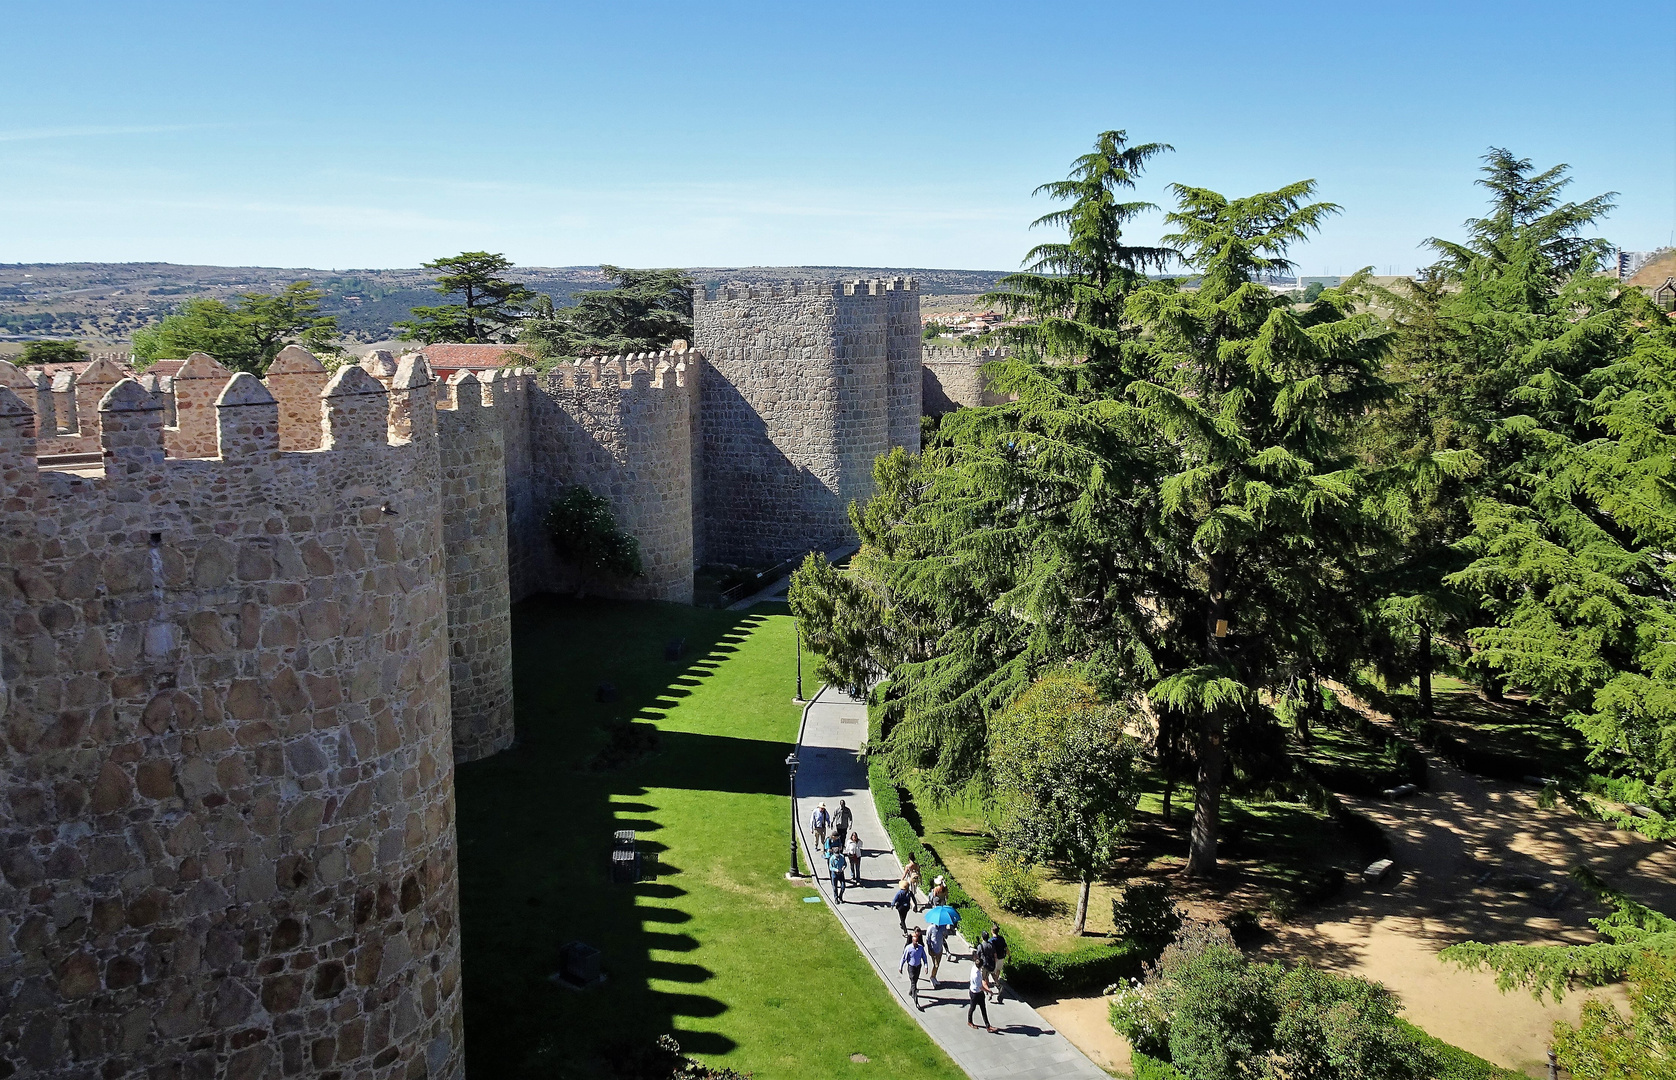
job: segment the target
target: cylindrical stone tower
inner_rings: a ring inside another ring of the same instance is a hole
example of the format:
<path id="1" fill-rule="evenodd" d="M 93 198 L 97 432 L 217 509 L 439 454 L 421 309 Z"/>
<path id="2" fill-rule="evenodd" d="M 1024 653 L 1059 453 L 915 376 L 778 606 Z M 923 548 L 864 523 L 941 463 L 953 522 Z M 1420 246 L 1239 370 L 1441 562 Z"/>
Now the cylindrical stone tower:
<path id="1" fill-rule="evenodd" d="M 456 1080 L 463 1072 L 444 563 L 434 424 L 392 442 L 387 425 L 390 393 L 357 367 L 337 374 L 322 394 L 323 450 L 284 452 L 277 401 L 250 375 L 237 375 L 181 413 L 181 430 L 165 434 L 158 398 L 130 379 L 111 388 L 98 412 L 101 463 L 41 467 L 31 412 L 9 389 L 0 392 L 0 848 L 0 1075 L 129 1080 L 313 1077 Z M 436 412 L 429 382 L 405 390 L 419 413 Z"/>
<path id="2" fill-rule="evenodd" d="M 448 610 L 449 664 L 455 762 L 471 761 L 494 754 L 510 745 L 514 736 L 504 431 L 495 403 L 484 403 L 481 384 L 472 372 L 463 369 L 450 378 L 437 419 Z"/>

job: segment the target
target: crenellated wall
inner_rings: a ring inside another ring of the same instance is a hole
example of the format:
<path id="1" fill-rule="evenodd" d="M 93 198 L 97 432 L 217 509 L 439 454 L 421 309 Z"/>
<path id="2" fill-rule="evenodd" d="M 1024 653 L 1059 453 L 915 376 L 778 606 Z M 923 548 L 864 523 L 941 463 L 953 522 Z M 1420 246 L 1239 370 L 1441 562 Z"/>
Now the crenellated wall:
<path id="1" fill-rule="evenodd" d="M 579 579 L 575 568 L 560 564 L 541 531 L 540 514 L 534 516 L 535 538 L 529 545 L 536 578 L 547 590 L 583 589 L 608 595 L 691 603 L 694 570 L 691 453 L 691 400 L 700 359 L 689 351 L 586 359 L 550 371 L 534 383 L 529 399 L 530 462 L 537 508 L 544 511 L 566 486 L 579 484 L 611 500 L 617 524 L 639 541 L 644 571 L 642 578 L 617 581 Z"/>
<path id="2" fill-rule="evenodd" d="M 992 406 L 1011 400 L 1009 396 L 997 394 L 988 390 L 982 368 L 985 364 L 1008 358 L 1007 348 L 979 349 L 955 346 L 924 346 L 922 353 L 923 383 L 923 415 L 936 416 L 964 407 Z"/>
<path id="3" fill-rule="evenodd" d="M 345 1076 L 390 1080 L 463 1075 L 443 519 L 433 389 L 421 363 L 395 395 L 356 367 L 338 372 L 317 397 L 320 449 L 289 450 L 280 402 L 252 375 L 208 375 L 207 356 L 174 380 L 180 424 L 166 430 L 160 394 L 132 379 L 113 384 L 78 428 L 103 454 L 94 464 L 41 465 L 38 455 L 63 438 L 36 434 L 34 411 L 11 387 L 0 388 L 0 868 L 0 1053 L 8 1074 L 76 1078 Z M 391 437 L 391 397 L 418 419 L 406 437 Z"/>

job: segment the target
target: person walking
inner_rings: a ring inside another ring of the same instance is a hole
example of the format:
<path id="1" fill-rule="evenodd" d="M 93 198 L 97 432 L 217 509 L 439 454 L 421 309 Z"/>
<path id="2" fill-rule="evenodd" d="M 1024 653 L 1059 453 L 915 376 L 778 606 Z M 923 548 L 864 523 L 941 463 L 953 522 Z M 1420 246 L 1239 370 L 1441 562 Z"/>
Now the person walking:
<path id="1" fill-rule="evenodd" d="M 922 969 L 927 961 L 927 956 L 922 933 L 918 928 L 911 933 L 906 944 L 899 968 L 899 974 L 905 968 L 909 978 L 911 999 L 918 1010 L 923 1011 L 924 1006 L 920 1002 L 918 996 L 918 985 Z"/>
<path id="2" fill-rule="evenodd" d="M 938 988 L 938 974 L 944 951 L 946 927 L 940 924 L 933 923 L 926 934 L 924 939 L 931 965 L 929 979 L 932 989 Z"/>
<path id="3" fill-rule="evenodd" d="M 898 887 L 907 891 L 911 899 L 913 911 L 917 913 L 920 909 L 918 891 L 921 881 L 921 872 L 916 860 L 910 857 L 909 862 L 904 869 Z"/>
<path id="4" fill-rule="evenodd" d="M 854 819 L 853 811 L 848 807 L 846 802 L 840 799 L 837 811 L 832 816 L 832 826 L 835 833 L 841 840 L 849 834 L 852 827 Z"/>
<path id="5" fill-rule="evenodd" d="M 913 936 L 906 927 L 906 919 L 913 902 L 909 893 L 905 887 L 899 886 L 891 900 L 891 907 L 896 910 L 899 916 L 899 924 L 905 937 Z M 912 933 L 918 933 L 917 929 Z"/>
<path id="6" fill-rule="evenodd" d="M 948 889 L 942 876 L 936 876 L 934 880 L 932 889 L 928 892 L 928 907 L 934 907 L 947 905 Z"/>
<path id="7" fill-rule="evenodd" d="M 985 973 L 979 964 L 974 963 L 973 970 L 968 984 L 969 996 L 967 1023 L 969 1027 L 976 1029 L 978 1025 L 973 1022 L 974 1011 L 981 1011 L 985 1030 L 994 1034 L 998 1030 L 991 1024 L 987 1012 L 985 988 Z"/>
<path id="8" fill-rule="evenodd" d="M 861 885 L 860 869 L 863 849 L 858 832 L 851 831 L 849 835 L 849 840 L 845 848 L 845 854 L 849 863 L 852 884 Z"/>
<path id="9" fill-rule="evenodd" d="M 842 904 L 844 895 L 846 860 L 841 850 L 835 848 L 829 853 L 828 864 L 830 869 L 832 886 L 836 904 Z"/>
<path id="10" fill-rule="evenodd" d="M 814 839 L 815 850 L 824 852 L 826 845 L 827 833 L 831 820 L 830 815 L 824 802 L 821 802 L 811 814 L 810 828 Z"/>
<path id="11" fill-rule="evenodd" d="M 1001 980 L 1008 951 L 1007 944 L 998 924 L 992 924 L 989 938 L 993 962 L 991 980 L 994 991 L 994 1002 L 999 1005 L 1002 1001 L 1003 991 Z"/>
<path id="12" fill-rule="evenodd" d="M 995 961 L 994 941 L 991 931 L 984 931 L 974 949 L 972 960 L 984 973 L 986 985 L 992 989 L 994 985 Z"/>

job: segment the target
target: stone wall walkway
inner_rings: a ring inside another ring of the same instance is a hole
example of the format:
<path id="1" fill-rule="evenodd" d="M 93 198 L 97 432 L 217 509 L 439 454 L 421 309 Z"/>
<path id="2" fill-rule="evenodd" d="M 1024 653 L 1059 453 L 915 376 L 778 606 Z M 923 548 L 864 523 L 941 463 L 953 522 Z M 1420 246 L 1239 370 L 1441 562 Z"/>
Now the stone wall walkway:
<path id="1" fill-rule="evenodd" d="M 896 913 L 888 905 L 902 870 L 878 817 L 857 752 L 867 732 L 866 706 L 827 686 L 806 707 L 798 752 L 797 811 L 800 842 L 809 866 L 822 865 L 812 857 L 808 821 L 815 806 L 823 801 L 835 812 L 839 798 L 847 800 L 863 843 L 862 885 L 846 888 L 843 904 L 835 904 L 826 874 L 816 874 L 819 891 L 902 1005 L 973 1080 L 1103 1080 L 1108 1076 L 1026 1004 L 1010 994 L 1002 1005 L 989 1004 L 989 1017 L 999 1034 L 966 1027 L 967 982 L 972 970 L 970 944 L 954 935 L 940 971 L 941 989 L 929 989 L 922 977 L 920 999 L 927 1007 L 917 1011 L 910 1002 L 906 975 L 897 973 L 903 944 Z"/>

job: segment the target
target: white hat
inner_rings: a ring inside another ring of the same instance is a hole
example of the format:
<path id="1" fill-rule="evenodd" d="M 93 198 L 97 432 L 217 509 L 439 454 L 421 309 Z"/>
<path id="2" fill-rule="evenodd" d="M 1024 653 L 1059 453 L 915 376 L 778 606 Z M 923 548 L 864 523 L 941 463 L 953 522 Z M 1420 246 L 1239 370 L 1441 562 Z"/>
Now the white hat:
<path id="1" fill-rule="evenodd" d="M 934 883 L 939 885 L 944 883 L 944 878 L 941 876 L 936 876 L 934 879 Z"/>

